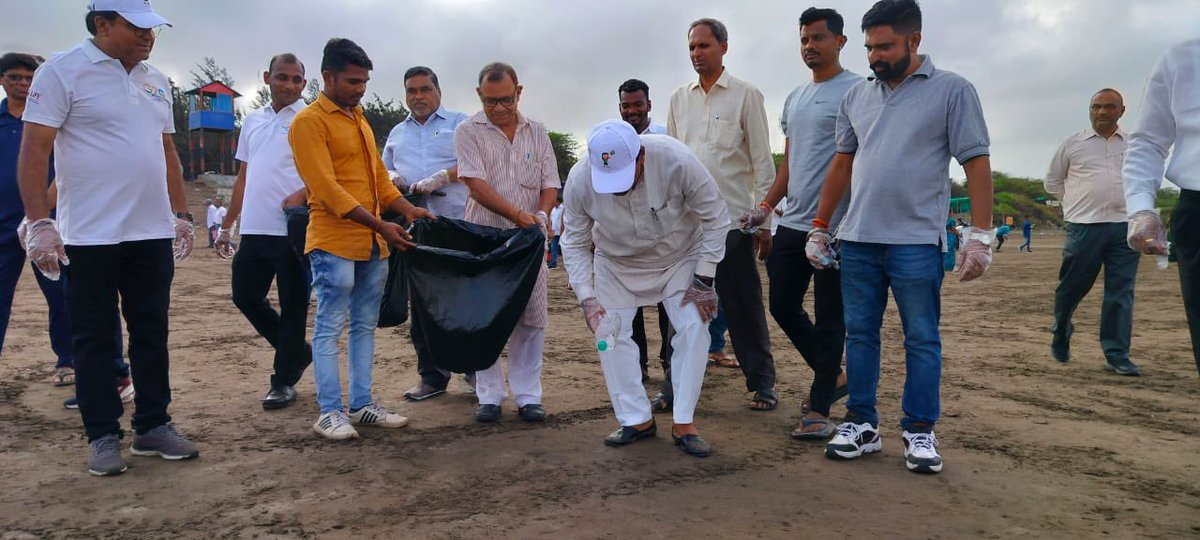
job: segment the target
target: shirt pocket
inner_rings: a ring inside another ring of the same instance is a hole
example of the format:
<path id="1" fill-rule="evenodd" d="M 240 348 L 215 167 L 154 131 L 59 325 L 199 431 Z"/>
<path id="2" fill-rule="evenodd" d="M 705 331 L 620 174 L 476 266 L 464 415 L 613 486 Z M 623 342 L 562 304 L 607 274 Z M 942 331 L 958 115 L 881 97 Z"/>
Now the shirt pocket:
<path id="1" fill-rule="evenodd" d="M 740 147 L 744 138 L 742 129 L 739 122 L 730 120 L 714 119 L 712 124 L 715 134 L 714 140 L 717 148 L 725 150 L 734 150 Z"/>
<path id="2" fill-rule="evenodd" d="M 542 171 L 546 164 L 547 158 L 537 156 L 531 153 L 527 153 L 520 156 L 520 162 L 516 168 L 516 177 L 518 184 L 522 187 L 540 191 L 542 175 Z"/>

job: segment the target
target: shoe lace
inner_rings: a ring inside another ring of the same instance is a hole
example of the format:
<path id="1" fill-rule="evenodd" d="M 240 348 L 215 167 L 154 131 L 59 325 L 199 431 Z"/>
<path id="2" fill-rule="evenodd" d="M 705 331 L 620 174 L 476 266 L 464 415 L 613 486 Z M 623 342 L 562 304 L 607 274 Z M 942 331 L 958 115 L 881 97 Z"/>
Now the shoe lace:
<path id="1" fill-rule="evenodd" d="M 914 451 L 933 451 L 937 445 L 936 437 L 931 433 L 913 433 L 908 439 L 910 445 Z"/>
<path id="2" fill-rule="evenodd" d="M 120 448 L 120 438 L 113 436 L 115 437 L 105 437 L 96 441 L 95 448 L 96 452 L 116 449 L 118 452 Z"/>
<path id="3" fill-rule="evenodd" d="M 335 428 L 348 424 L 349 424 L 349 420 L 345 413 L 340 411 L 336 411 L 330 416 L 331 426 Z"/>
<path id="4" fill-rule="evenodd" d="M 838 426 L 838 436 L 853 440 L 857 440 L 862 431 L 859 425 L 851 422 L 844 422 Z"/>

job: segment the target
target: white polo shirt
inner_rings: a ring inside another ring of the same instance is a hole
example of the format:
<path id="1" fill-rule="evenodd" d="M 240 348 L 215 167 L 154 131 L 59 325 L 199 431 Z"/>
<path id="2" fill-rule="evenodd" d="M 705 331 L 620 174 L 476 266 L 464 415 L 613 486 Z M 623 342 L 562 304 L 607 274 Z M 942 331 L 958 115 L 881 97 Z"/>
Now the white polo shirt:
<path id="1" fill-rule="evenodd" d="M 296 169 L 292 150 L 288 140 L 288 132 L 293 119 L 306 105 L 303 100 L 298 100 L 276 113 L 270 103 L 244 117 L 236 155 L 236 159 L 246 163 L 246 177 L 242 207 L 241 234 L 277 236 L 287 236 L 286 218 L 281 208 L 281 202 L 288 196 L 305 187 Z"/>
<path id="2" fill-rule="evenodd" d="M 22 120 L 58 129 L 54 145 L 56 178 L 58 185 L 57 216 L 62 237 L 66 245 L 110 245 L 123 242 L 174 237 L 174 218 L 168 196 L 163 136 L 174 132 L 171 92 L 167 77 L 144 61 L 127 73 L 121 63 L 100 51 L 89 38 L 69 51 L 54 56 L 36 71 Z"/>

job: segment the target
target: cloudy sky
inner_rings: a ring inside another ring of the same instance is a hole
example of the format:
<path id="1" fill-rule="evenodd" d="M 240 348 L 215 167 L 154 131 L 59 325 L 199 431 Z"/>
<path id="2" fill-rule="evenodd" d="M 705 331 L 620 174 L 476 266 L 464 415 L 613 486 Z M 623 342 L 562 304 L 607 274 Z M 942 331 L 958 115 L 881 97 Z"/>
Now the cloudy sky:
<path id="1" fill-rule="evenodd" d="M 686 52 L 686 30 L 690 21 L 706 16 L 722 19 L 730 30 L 730 50 L 725 63 L 731 73 L 754 84 L 765 94 L 768 116 L 775 127 L 787 93 L 810 75 L 798 58 L 797 18 L 807 3 L 779 0 L 153 0 L 156 10 L 175 24 L 160 35 L 151 62 L 177 81 L 190 81 L 188 73 L 204 56 L 214 57 L 235 78 L 237 91 L 253 96 L 270 55 L 293 51 L 315 70 L 324 42 L 331 37 L 349 37 L 363 46 L 376 64 L 369 90 L 385 98 L 403 99 L 402 74 L 410 65 L 430 65 L 440 76 L 446 107 L 472 113 L 480 108 L 473 90 L 478 70 L 489 61 L 500 60 L 514 64 L 525 88 L 520 110 L 554 130 L 584 135 L 592 124 L 618 115 L 616 86 L 633 76 L 650 84 L 654 119 L 664 123 L 670 91 L 694 78 Z M 922 53 L 930 54 L 938 67 L 955 71 L 970 79 L 980 92 L 992 137 L 992 160 L 996 170 L 1039 178 L 1061 138 L 1086 126 L 1089 95 L 1105 86 L 1125 93 L 1128 109 L 1122 124 L 1131 129 L 1136 121 L 1146 76 L 1159 55 L 1172 43 L 1200 36 L 1200 0 L 925 0 Z M 85 0 L 0 0 L 5 19 L 0 50 L 46 54 L 67 49 L 87 36 L 83 23 Z M 872 0 L 838 0 L 818 4 L 837 9 L 846 19 L 849 42 L 842 55 L 843 66 L 864 75 L 868 72 L 858 23 Z M 776 126 L 771 137 L 776 150 L 782 150 L 783 137 Z"/>

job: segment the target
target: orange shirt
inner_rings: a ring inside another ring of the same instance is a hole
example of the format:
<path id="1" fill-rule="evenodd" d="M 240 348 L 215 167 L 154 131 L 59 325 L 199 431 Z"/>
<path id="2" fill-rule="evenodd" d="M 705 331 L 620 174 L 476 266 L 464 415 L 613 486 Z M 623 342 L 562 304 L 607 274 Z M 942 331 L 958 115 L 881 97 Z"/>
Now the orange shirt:
<path id="1" fill-rule="evenodd" d="M 379 257 L 386 258 L 389 254 L 386 242 L 371 229 L 344 217 L 359 205 L 377 216 L 402 195 L 391 182 L 377 149 L 373 133 L 363 114 L 362 106 L 356 107 L 352 117 L 321 93 L 317 100 L 296 115 L 291 125 L 288 137 L 297 170 L 306 187 L 310 211 L 305 253 L 318 249 L 346 259 L 360 261 L 370 260 L 373 245 L 379 245 Z"/>

